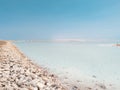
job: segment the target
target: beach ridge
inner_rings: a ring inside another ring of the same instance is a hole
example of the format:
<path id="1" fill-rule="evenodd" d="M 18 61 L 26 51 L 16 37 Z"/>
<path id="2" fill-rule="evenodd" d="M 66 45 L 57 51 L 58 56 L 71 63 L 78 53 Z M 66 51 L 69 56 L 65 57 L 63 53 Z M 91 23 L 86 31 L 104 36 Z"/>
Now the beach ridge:
<path id="1" fill-rule="evenodd" d="M 1 76 L 0 83 L 0 90 L 67 90 L 60 82 L 60 80 L 53 74 L 51 74 L 46 70 L 39 66 L 38 66 L 35 64 L 24 55 L 17 47 L 10 42 L 8 41 L 0 41 L 0 78 Z"/>

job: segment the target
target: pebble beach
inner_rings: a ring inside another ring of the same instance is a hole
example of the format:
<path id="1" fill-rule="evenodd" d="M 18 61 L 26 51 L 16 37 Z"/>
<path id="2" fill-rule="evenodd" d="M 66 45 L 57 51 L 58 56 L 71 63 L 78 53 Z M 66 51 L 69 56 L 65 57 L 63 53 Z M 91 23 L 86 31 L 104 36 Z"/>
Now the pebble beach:
<path id="1" fill-rule="evenodd" d="M 58 78 L 53 74 L 49 73 L 48 71 L 41 67 L 35 64 L 25 56 L 24 55 L 24 54 L 19 51 L 17 47 L 10 42 L 6 41 L 0 41 L 0 90 L 67 90 L 60 82 Z"/>
<path id="2" fill-rule="evenodd" d="M 39 65 L 29 58 L 18 49 L 13 43 L 14 42 L 8 41 L 0 41 L 0 90 L 119 90 L 119 88 L 117 88 L 111 83 L 107 83 L 101 82 L 96 79 L 97 78 L 94 74 L 93 77 L 93 79 L 89 79 L 82 81 L 82 78 L 79 78 L 79 80 L 75 80 L 65 74 L 64 74 L 61 76 L 58 74 L 50 71 L 49 68 L 46 68 L 42 66 L 39 64 Z M 60 70 L 59 72 L 61 72 Z"/>

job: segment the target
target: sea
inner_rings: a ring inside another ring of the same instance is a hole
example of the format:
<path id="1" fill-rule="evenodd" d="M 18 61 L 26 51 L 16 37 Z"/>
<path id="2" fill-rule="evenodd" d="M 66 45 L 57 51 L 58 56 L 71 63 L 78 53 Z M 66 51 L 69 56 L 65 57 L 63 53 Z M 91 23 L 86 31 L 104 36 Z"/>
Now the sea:
<path id="1" fill-rule="evenodd" d="M 114 43 L 92 43 L 70 42 L 15 42 L 15 45 L 27 56 L 34 62 L 46 68 L 50 69 L 51 72 L 57 73 L 60 77 L 65 76 L 70 78 L 68 79 L 80 80 L 87 81 L 92 80 L 104 83 L 108 83 L 113 85 L 118 88 L 119 87 L 120 89 L 120 47 L 115 46 Z"/>

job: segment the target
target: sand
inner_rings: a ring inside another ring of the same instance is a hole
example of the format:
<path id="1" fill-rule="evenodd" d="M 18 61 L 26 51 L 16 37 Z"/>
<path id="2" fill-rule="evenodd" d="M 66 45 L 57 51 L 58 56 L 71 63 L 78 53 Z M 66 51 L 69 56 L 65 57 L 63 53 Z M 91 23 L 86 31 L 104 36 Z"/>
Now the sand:
<path id="1" fill-rule="evenodd" d="M 7 43 L 7 41 L 0 41 L 0 48 L 2 45 L 6 45 Z"/>

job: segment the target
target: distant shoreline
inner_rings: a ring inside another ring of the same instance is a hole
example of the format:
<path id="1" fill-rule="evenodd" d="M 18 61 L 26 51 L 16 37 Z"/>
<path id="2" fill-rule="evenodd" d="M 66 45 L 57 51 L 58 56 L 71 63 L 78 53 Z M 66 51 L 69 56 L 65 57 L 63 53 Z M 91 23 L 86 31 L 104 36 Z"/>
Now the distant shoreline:
<path id="1" fill-rule="evenodd" d="M 116 44 L 116 46 L 120 47 L 120 44 Z"/>
<path id="2" fill-rule="evenodd" d="M 120 40 L 94 40 L 80 39 L 56 39 L 54 40 L 10 40 L 8 41 L 17 42 L 24 42 L 31 43 L 35 42 L 33 43 L 42 42 L 52 42 L 61 43 L 64 42 L 62 43 L 67 42 L 74 42 L 87 43 L 115 43 L 120 42 Z"/>

